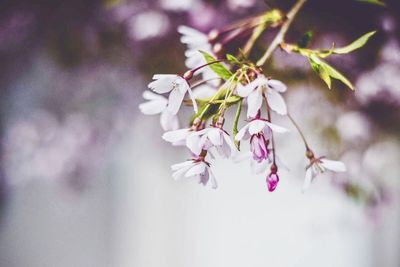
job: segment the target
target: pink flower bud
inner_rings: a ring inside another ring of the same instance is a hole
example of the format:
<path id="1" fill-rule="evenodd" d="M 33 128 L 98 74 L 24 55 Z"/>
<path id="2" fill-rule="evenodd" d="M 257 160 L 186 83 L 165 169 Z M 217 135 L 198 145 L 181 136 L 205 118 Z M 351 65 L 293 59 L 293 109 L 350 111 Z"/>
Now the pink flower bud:
<path id="1" fill-rule="evenodd" d="M 252 153 L 253 159 L 260 163 L 262 161 L 266 159 L 268 159 L 269 153 L 269 151 L 267 147 L 267 143 L 263 134 L 255 134 L 257 135 L 253 135 L 250 140 L 250 150 Z"/>
<path id="2" fill-rule="evenodd" d="M 269 192 L 273 192 L 276 188 L 278 184 L 279 180 L 279 176 L 275 173 L 270 173 L 267 177 L 267 179 L 266 180 Z"/>

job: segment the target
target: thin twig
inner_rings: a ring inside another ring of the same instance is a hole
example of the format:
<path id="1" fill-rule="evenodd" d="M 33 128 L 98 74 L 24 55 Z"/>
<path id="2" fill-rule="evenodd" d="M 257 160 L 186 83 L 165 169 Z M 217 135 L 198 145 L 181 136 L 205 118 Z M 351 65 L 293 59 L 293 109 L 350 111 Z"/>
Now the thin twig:
<path id="1" fill-rule="evenodd" d="M 306 149 L 306 151 L 309 151 L 310 149 L 305 137 L 302 131 L 296 122 L 293 118 L 288 112 L 287 115 L 287 116 L 295 127 L 300 135 L 302 139 Z"/>
<path id="2" fill-rule="evenodd" d="M 263 66 L 275 50 L 284 40 L 284 38 L 292 22 L 299 11 L 304 4 L 307 0 L 298 0 L 294 6 L 292 8 L 287 14 L 287 19 L 282 25 L 282 26 L 280 30 L 262 57 L 258 60 L 256 65 L 259 66 Z"/>

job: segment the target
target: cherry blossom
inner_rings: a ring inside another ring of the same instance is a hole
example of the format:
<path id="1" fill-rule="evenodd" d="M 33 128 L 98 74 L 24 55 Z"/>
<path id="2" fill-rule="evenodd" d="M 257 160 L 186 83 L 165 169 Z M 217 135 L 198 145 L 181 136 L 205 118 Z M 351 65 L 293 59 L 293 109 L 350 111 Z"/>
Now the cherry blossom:
<path id="1" fill-rule="evenodd" d="M 167 108 L 168 100 L 164 97 L 160 95 L 155 94 L 149 91 L 145 91 L 142 97 L 148 101 L 139 105 L 139 108 L 142 113 L 146 115 L 150 115 L 161 114 L 160 118 L 160 122 L 163 130 L 167 131 L 171 130 L 175 130 L 179 128 L 179 124 L 177 116 L 172 114 Z"/>
<path id="2" fill-rule="evenodd" d="M 263 74 L 259 74 L 257 78 L 244 86 L 238 86 L 237 91 L 238 95 L 242 97 L 246 97 L 248 106 L 247 117 L 255 117 L 257 113 L 260 109 L 262 105 L 263 97 L 265 96 L 268 102 L 269 107 L 273 110 L 279 114 L 283 115 L 287 115 L 287 108 L 285 102 L 283 98 L 280 94 L 286 91 L 287 86 L 280 81 L 266 78 Z"/>
<path id="3" fill-rule="evenodd" d="M 209 163 L 205 161 L 202 157 L 190 160 L 180 163 L 172 165 L 171 168 L 173 172 L 172 177 L 177 180 L 184 178 L 196 178 L 200 184 L 206 185 L 210 181 L 213 189 L 217 189 L 217 182 L 211 170 Z"/>
<path id="4" fill-rule="evenodd" d="M 344 172 L 346 171 L 346 167 L 344 163 L 340 161 L 329 160 L 323 157 L 317 158 L 315 158 L 312 153 L 312 156 L 308 156 L 310 159 L 310 164 L 308 165 L 306 169 L 305 180 L 303 186 L 303 191 L 309 188 L 309 187 L 311 183 L 317 175 L 323 173 L 327 170 L 329 170 L 335 172 Z"/>
<path id="5" fill-rule="evenodd" d="M 220 155 L 224 158 L 230 158 L 234 154 L 235 154 L 237 150 L 233 142 L 230 138 L 226 131 L 219 127 L 210 127 L 202 130 L 203 131 L 198 132 L 201 137 L 199 141 L 199 145 L 201 149 L 205 150 L 209 150 L 210 148 L 214 147 Z"/>
<path id="6" fill-rule="evenodd" d="M 185 95 L 187 91 L 188 92 L 192 101 L 195 113 L 198 111 L 197 104 L 195 100 L 192 96 L 192 92 L 188 82 L 186 79 L 178 75 L 172 74 L 157 74 L 153 76 L 153 82 L 149 83 L 148 87 L 155 92 L 161 94 L 170 92 L 169 96 L 167 108 L 174 116 L 179 110 Z"/>

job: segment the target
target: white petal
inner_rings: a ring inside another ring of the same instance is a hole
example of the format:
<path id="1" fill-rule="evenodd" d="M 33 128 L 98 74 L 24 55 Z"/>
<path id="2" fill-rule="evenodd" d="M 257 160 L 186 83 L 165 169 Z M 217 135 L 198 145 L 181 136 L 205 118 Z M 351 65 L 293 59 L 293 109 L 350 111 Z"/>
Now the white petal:
<path id="1" fill-rule="evenodd" d="M 242 128 L 241 128 L 234 138 L 237 141 L 241 141 L 243 139 L 245 140 L 249 138 L 250 137 L 248 133 L 249 124 L 247 124 Z"/>
<path id="2" fill-rule="evenodd" d="M 152 100 L 141 104 L 138 106 L 140 110 L 143 114 L 150 115 L 158 114 L 165 110 L 167 105 L 167 101 L 165 100 Z"/>
<path id="3" fill-rule="evenodd" d="M 234 143 L 228 135 L 224 133 L 223 136 L 225 143 L 229 148 L 231 153 L 230 154 L 235 154 L 237 151 L 237 149 Z M 228 155 L 228 156 L 229 157 L 231 155 Z"/>
<path id="4" fill-rule="evenodd" d="M 313 176 L 312 169 L 310 166 L 306 171 L 304 183 L 302 189 L 303 192 L 308 189 L 313 179 Z"/>
<path id="5" fill-rule="evenodd" d="M 183 93 L 180 91 L 176 89 L 172 90 L 169 96 L 168 106 L 167 107 L 169 111 L 173 114 L 177 114 L 177 113 L 179 110 L 181 105 L 184 98 L 185 93 Z"/>
<path id="6" fill-rule="evenodd" d="M 215 146 L 220 146 L 222 143 L 221 130 L 216 128 L 212 128 L 207 132 L 207 136 L 212 144 Z"/>
<path id="7" fill-rule="evenodd" d="M 201 162 L 198 163 L 192 167 L 186 172 L 185 177 L 190 177 L 195 175 L 199 175 L 205 172 L 205 170 L 207 166 L 205 163 Z"/>
<path id="8" fill-rule="evenodd" d="M 260 162 L 255 161 L 252 157 L 250 163 L 252 170 L 253 173 L 255 174 L 259 174 L 265 172 L 268 168 L 268 164 L 269 166 L 270 162 L 269 160 L 264 160 Z"/>
<path id="9" fill-rule="evenodd" d="M 283 133 L 288 132 L 288 129 L 285 128 L 281 126 L 279 126 L 275 124 L 269 122 L 265 122 L 272 131 L 279 133 Z"/>
<path id="10" fill-rule="evenodd" d="M 200 145 L 200 136 L 193 134 L 189 134 L 186 139 L 186 146 L 190 149 L 192 153 L 196 155 L 200 155 L 202 149 Z"/>
<path id="11" fill-rule="evenodd" d="M 265 127 L 267 126 L 267 122 L 265 121 L 256 119 L 256 120 L 251 121 L 249 124 L 249 134 L 252 135 L 262 132 Z"/>
<path id="12" fill-rule="evenodd" d="M 277 92 L 273 90 L 268 90 L 267 94 L 267 98 L 268 104 L 272 110 L 276 111 L 278 114 L 285 115 L 287 114 L 287 108 L 284 100 L 282 96 Z"/>
<path id="13" fill-rule="evenodd" d="M 239 83 L 237 85 L 237 94 L 242 97 L 247 97 L 250 93 L 254 91 L 255 88 L 253 84 L 251 83 L 248 84 L 244 86 Z"/>
<path id="14" fill-rule="evenodd" d="M 160 94 L 169 92 L 170 91 L 173 89 L 173 82 L 180 76 L 168 74 L 158 74 L 153 76 L 153 79 L 156 79 L 147 85 L 152 90 Z"/>
<path id="15" fill-rule="evenodd" d="M 186 167 L 192 166 L 195 163 L 191 160 L 189 160 L 179 163 L 175 164 L 171 166 L 171 170 L 175 171 Z"/>
<path id="16" fill-rule="evenodd" d="M 252 117 L 252 118 L 256 116 L 259 109 L 261 108 L 262 104 L 262 96 L 261 91 L 257 89 L 250 93 L 247 98 L 248 108 L 247 113 L 247 117 Z"/>
<path id="17" fill-rule="evenodd" d="M 218 187 L 217 181 L 213 173 L 209 167 L 208 170 L 210 178 L 209 178 L 211 182 L 212 188 L 215 189 Z"/>
<path id="18" fill-rule="evenodd" d="M 158 94 L 156 94 L 148 90 L 147 90 L 143 92 L 142 97 L 147 100 L 162 100 L 162 99 L 166 101 L 168 100 L 164 97 Z"/>
<path id="19" fill-rule="evenodd" d="M 327 169 L 332 171 L 339 172 L 344 172 L 346 171 L 346 167 L 344 163 L 340 161 L 335 161 L 326 159 L 322 158 L 324 159 L 321 159 L 321 165 Z"/>
<path id="20" fill-rule="evenodd" d="M 278 80 L 276 80 L 270 79 L 272 80 L 268 80 L 267 85 L 268 83 L 268 87 L 278 92 L 285 92 L 287 90 L 287 86 L 285 84 Z"/>
<path id="21" fill-rule="evenodd" d="M 166 131 L 177 130 L 179 127 L 179 123 L 178 118 L 176 115 L 172 115 L 166 108 L 161 114 L 160 119 L 160 123 L 164 131 Z"/>
<path id="22" fill-rule="evenodd" d="M 192 101 L 193 106 L 195 114 L 196 113 L 198 112 L 198 108 L 197 103 L 193 95 L 191 88 L 188 86 L 187 90 Z"/>
<path id="23" fill-rule="evenodd" d="M 190 129 L 186 128 L 187 129 L 181 129 L 167 132 L 163 134 L 162 138 L 168 142 L 175 143 L 186 139 L 190 132 Z"/>

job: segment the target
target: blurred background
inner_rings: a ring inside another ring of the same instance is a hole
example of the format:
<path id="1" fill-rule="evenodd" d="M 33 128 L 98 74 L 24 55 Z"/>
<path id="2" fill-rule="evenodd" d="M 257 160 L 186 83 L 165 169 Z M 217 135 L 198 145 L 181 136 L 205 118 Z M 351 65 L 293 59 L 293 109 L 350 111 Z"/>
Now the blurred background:
<path id="1" fill-rule="evenodd" d="M 66 267 L 241 266 L 400 266 L 400 139 L 400 2 L 386 0 L 387 8 L 350 0 L 330 1 L 309 0 L 291 28 L 288 40 L 295 43 L 306 31 L 314 31 L 313 48 L 329 48 L 334 40 L 339 47 L 374 29 L 379 31 L 365 47 L 349 55 L 330 57 L 329 62 L 348 76 L 355 83 L 356 91 L 352 92 L 337 82 L 330 91 L 311 70 L 304 58 L 277 50 L 265 72 L 288 83 L 289 89 L 285 96 L 292 114 L 303 128 L 317 154 L 344 161 L 349 171 L 341 175 L 325 174 L 320 176 L 306 193 L 301 192 L 306 162 L 302 142 L 286 118 L 276 118 L 278 123 L 292 130 L 287 136 L 278 138 L 280 156 L 291 169 L 281 173 L 281 181 L 275 193 L 267 192 L 264 175 L 252 175 L 247 162 L 237 164 L 219 159 L 214 165 L 219 187 L 216 191 L 189 181 L 173 182 L 169 166 L 188 158 L 186 149 L 173 147 L 163 141 L 159 118 L 140 114 L 137 105 L 143 101 L 141 95 L 154 73 L 179 73 L 184 71 L 184 48 L 175 27 L 182 24 L 206 31 L 275 7 L 288 10 L 295 1 L 227 0 L 104 0 L 71 1 L 53 0 L 1 0 L 0 5 L 0 141 L 0 267 Z M 271 30 L 257 44 L 253 57 L 260 56 L 275 32 Z"/>

